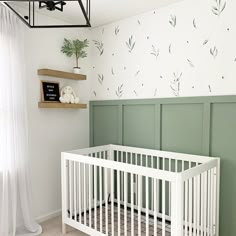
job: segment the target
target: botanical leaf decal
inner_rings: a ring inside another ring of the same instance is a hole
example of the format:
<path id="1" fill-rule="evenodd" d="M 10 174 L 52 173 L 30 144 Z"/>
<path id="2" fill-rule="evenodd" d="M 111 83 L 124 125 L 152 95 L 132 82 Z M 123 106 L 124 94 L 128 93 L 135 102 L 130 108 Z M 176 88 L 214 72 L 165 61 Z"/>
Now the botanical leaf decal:
<path id="1" fill-rule="evenodd" d="M 154 97 L 158 96 L 157 95 L 157 87 L 154 92 Z"/>
<path id="2" fill-rule="evenodd" d="M 207 38 L 203 43 L 203 46 L 207 44 L 209 41 Z"/>
<path id="3" fill-rule="evenodd" d="M 117 97 L 120 98 L 122 97 L 123 93 L 123 85 L 122 83 L 119 87 L 118 85 L 118 88 L 116 92 Z"/>
<path id="4" fill-rule="evenodd" d="M 137 92 L 136 91 L 135 89 L 134 91 L 133 91 L 136 96 L 138 96 Z"/>
<path id="5" fill-rule="evenodd" d="M 103 84 L 104 79 L 104 75 L 102 74 L 98 74 L 98 80 L 101 85 Z"/>
<path id="6" fill-rule="evenodd" d="M 96 47 L 98 50 L 100 54 L 100 57 L 104 52 L 104 45 L 102 41 L 93 40 L 93 41 L 96 46 Z"/>
<path id="7" fill-rule="evenodd" d="M 180 88 L 180 80 L 182 76 L 182 73 L 179 74 L 179 75 L 175 73 L 173 73 L 173 78 L 171 82 L 170 83 L 170 87 L 172 91 L 175 96 L 179 96 Z"/>
<path id="8" fill-rule="evenodd" d="M 194 28 L 198 29 L 197 28 L 196 21 L 195 17 L 193 20 L 193 24 Z"/>
<path id="9" fill-rule="evenodd" d="M 137 22 L 140 26 L 141 24 L 140 20 L 137 20 Z"/>
<path id="10" fill-rule="evenodd" d="M 94 96 L 96 97 L 96 95 L 97 95 L 95 91 L 93 91 Z"/>
<path id="11" fill-rule="evenodd" d="M 211 93 L 212 91 L 211 87 L 212 86 L 208 85 L 209 92 Z"/>
<path id="12" fill-rule="evenodd" d="M 136 77 L 140 74 L 140 70 L 139 70 L 135 73 L 135 77 Z"/>
<path id="13" fill-rule="evenodd" d="M 112 66 L 111 71 L 112 75 L 115 75 L 113 67 Z"/>
<path id="14" fill-rule="evenodd" d="M 128 41 L 127 43 L 126 41 L 126 45 L 129 50 L 130 54 L 132 52 L 135 46 L 135 42 L 136 43 L 133 39 L 133 35 L 131 35 L 131 36 Z"/>
<path id="15" fill-rule="evenodd" d="M 220 15 L 224 10 L 226 6 L 226 2 L 222 2 L 222 0 L 215 0 L 215 4 L 216 5 L 212 6 L 212 10 L 213 14 L 218 15 L 216 16 L 220 16 Z"/>
<path id="16" fill-rule="evenodd" d="M 170 18 L 169 22 L 172 27 L 176 27 L 177 20 L 175 15 L 171 15 Z"/>
<path id="17" fill-rule="evenodd" d="M 151 55 L 155 56 L 156 60 L 159 55 L 159 49 L 157 49 L 153 44 L 152 46 L 152 50 Z"/>
<path id="18" fill-rule="evenodd" d="M 194 68 L 194 65 L 190 59 L 187 59 L 188 63 L 189 63 L 190 67 Z"/>
<path id="19" fill-rule="evenodd" d="M 210 49 L 210 53 L 215 59 L 217 57 L 218 53 L 218 49 L 215 47 Z"/>
<path id="20" fill-rule="evenodd" d="M 170 44 L 169 46 L 169 50 L 168 48 L 170 55 L 172 52 L 172 44 Z"/>
<path id="21" fill-rule="evenodd" d="M 115 29 L 115 35 L 119 35 L 118 34 L 120 31 L 119 27 L 118 25 Z"/>

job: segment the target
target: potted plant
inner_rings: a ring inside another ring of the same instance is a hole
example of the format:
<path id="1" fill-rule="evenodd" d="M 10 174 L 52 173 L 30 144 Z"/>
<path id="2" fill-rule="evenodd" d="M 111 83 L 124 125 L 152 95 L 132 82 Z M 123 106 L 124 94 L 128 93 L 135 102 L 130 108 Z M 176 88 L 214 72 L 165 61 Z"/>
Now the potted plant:
<path id="1" fill-rule="evenodd" d="M 69 57 L 71 57 L 74 55 L 76 59 L 76 67 L 74 67 L 74 73 L 78 73 L 79 74 L 81 73 L 81 69 L 79 66 L 79 59 L 87 57 L 87 53 L 84 49 L 89 46 L 89 41 L 86 39 L 82 41 L 78 39 L 72 40 L 66 39 L 65 37 L 63 44 L 62 49 L 61 47 L 61 52 L 65 54 Z"/>

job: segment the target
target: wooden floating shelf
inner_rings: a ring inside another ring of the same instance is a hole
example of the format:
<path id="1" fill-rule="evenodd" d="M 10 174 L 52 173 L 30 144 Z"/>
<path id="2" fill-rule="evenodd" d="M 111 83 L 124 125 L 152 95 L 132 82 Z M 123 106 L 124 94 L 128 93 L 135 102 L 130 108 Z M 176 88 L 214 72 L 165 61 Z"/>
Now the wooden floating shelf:
<path id="1" fill-rule="evenodd" d="M 39 102 L 38 105 L 39 108 L 65 108 L 80 109 L 85 109 L 87 108 L 87 104 L 67 104 L 56 102 Z"/>
<path id="2" fill-rule="evenodd" d="M 62 71 L 49 69 L 38 69 L 38 75 L 54 77 L 66 79 L 79 80 L 86 80 L 86 75 L 79 74 Z"/>

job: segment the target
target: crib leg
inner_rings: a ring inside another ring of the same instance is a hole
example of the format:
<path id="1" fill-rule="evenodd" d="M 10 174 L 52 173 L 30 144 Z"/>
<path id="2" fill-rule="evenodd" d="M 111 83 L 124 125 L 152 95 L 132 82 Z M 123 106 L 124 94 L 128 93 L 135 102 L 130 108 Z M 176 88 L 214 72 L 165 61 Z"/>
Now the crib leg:
<path id="1" fill-rule="evenodd" d="M 62 223 L 62 234 L 64 234 L 65 236 L 66 232 L 66 224 L 64 223 Z"/>

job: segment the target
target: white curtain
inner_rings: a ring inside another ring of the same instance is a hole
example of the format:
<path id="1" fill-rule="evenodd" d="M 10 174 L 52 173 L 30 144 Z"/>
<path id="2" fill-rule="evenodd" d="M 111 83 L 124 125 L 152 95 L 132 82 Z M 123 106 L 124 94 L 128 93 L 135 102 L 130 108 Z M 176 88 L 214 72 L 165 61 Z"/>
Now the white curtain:
<path id="1" fill-rule="evenodd" d="M 0 236 L 31 235 L 37 235 L 41 233 L 42 229 L 33 219 L 31 209 L 30 195 L 28 158 L 27 127 L 26 91 L 26 79 L 24 75 L 24 49 L 23 34 L 24 30 L 21 21 L 11 12 L 0 3 L 0 92 Z"/>

